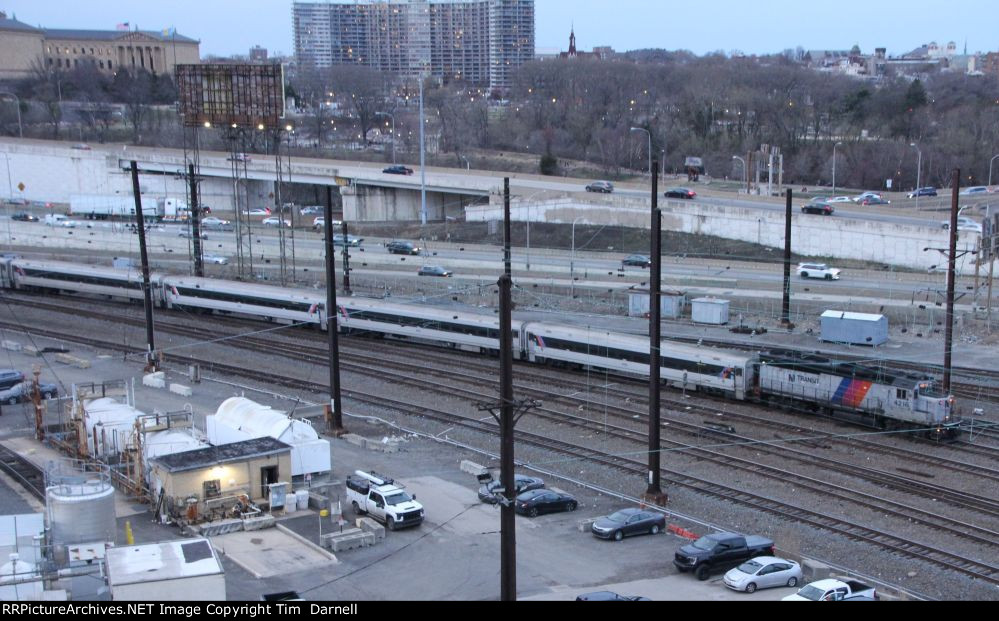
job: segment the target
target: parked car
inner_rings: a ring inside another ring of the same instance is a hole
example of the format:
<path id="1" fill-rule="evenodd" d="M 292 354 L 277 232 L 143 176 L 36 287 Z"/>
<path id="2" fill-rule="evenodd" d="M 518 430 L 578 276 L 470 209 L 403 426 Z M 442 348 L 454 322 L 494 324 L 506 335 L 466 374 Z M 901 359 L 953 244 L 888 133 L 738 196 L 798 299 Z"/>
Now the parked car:
<path id="1" fill-rule="evenodd" d="M 452 277 L 454 272 L 446 270 L 442 267 L 438 266 L 422 266 L 418 272 L 418 276 L 447 277 Z"/>
<path id="2" fill-rule="evenodd" d="M 245 209 L 243 213 L 249 216 L 270 216 L 272 212 L 270 208 L 253 208 L 255 209 L 246 210 Z"/>
<path id="3" fill-rule="evenodd" d="M 0 391 L 0 403 L 12 405 L 30 400 L 32 396 L 32 386 L 33 382 L 28 381 L 27 380 Z M 43 382 L 39 382 L 39 390 L 43 399 L 50 399 L 58 396 L 58 387 L 54 384 Z"/>
<path id="4" fill-rule="evenodd" d="M 967 196 L 972 195 L 985 194 L 989 192 L 988 187 L 982 186 L 975 186 L 964 189 L 960 193 L 960 195 Z"/>
<path id="5" fill-rule="evenodd" d="M 608 591 L 599 591 L 578 595 L 575 601 L 653 601 L 648 598 L 641 596 L 628 596 L 620 595 L 616 593 Z"/>
<path id="6" fill-rule="evenodd" d="M 593 535 L 599 538 L 619 541 L 628 536 L 650 534 L 654 535 L 664 531 L 666 519 L 664 514 L 642 509 L 630 508 L 618 511 L 610 515 L 598 519 L 591 526 L 591 531 Z"/>
<path id="7" fill-rule="evenodd" d="M 12 215 L 11 219 L 15 221 L 30 222 L 36 222 L 40 221 L 38 217 L 26 212 L 19 212 Z"/>
<path id="8" fill-rule="evenodd" d="M 812 278 L 828 280 L 840 280 L 841 270 L 832 268 L 825 264 L 813 263 L 800 263 L 797 269 L 797 274 L 803 278 Z"/>
<path id="9" fill-rule="evenodd" d="M 679 187 L 670 188 L 665 191 L 664 196 L 667 198 L 694 199 L 697 193 L 687 188 Z"/>
<path id="10" fill-rule="evenodd" d="M 802 580 L 802 571 L 800 566 L 797 562 L 775 557 L 760 556 L 747 561 L 739 566 L 727 572 L 723 579 L 726 586 L 734 590 L 752 593 L 760 588 L 783 587 L 794 587 Z"/>
<path id="11" fill-rule="evenodd" d="M 635 267 L 650 268 L 652 264 L 651 260 L 648 256 L 635 254 L 637 255 L 631 255 L 627 257 L 621 262 L 624 267 L 632 266 Z"/>
<path id="12" fill-rule="evenodd" d="M 544 481 L 540 478 L 517 474 L 514 474 L 514 480 L 515 494 L 518 496 L 524 492 L 532 490 L 543 489 L 545 485 Z M 490 504 L 496 504 L 496 490 L 503 488 L 500 480 L 494 480 L 480 486 L 478 496 L 481 501 Z"/>
<path id="13" fill-rule="evenodd" d="M 541 514 L 564 511 L 575 511 L 579 503 L 570 495 L 544 489 L 527 491 L 517 496 L 514 506 L 516 512 L 533 518 Z"/>
<path id="14" fill-rule="evenodd" d="M 337 234 L 333 236 L 333 242 L 334 246 L 340 246 L 359 247 L 364 240 L 353 236 L 348 236 L 345 241 L 343 234 Z"/>
<path id="15" fill-rule="evenodd" d="M 88 144 L 84 143 L 76 143 L 78 144 L 74 144 L 71 148 L 74 150 L 84 150 L 88 151 L 92 149 L 91 148 Z"/>
<path id="16" fill-rule="evenodd" d="M 0 370 L 0 390 L 6 390 L 26 380 L 22 372 L 12 369 Z"/>
<path id="17" fill-rule="evenodd" d="M 859 204 L 863 206 L 884 205 L 889 205 L 890 201 L 885 199 L 881 197 L 869 197 L 860 201 Z"/>
<path id="18" fill-rule="evenodd" d="M 288 228 L 292 226 L 291 221 L 277 217 L 270 217 L 262 220 L 261 222 L 264 226 L 273 227 L 280 227 L 282 226 Z"/>
<path id="19" fill-rule="evenodd" d="M 982 225 L 971 219 L 966 217 L 959 217 L 957 229 L 959 231 L 965 231 L 976 232 L 980 234 L 984 233 Z M 941 223 L 944 230 L 949 230 L 950 226 L 950 221 L 948 220 Z"/>
<path id="20" fill-rule="evenodd" d="M 214 217 L 208 217 L 202 219 L 200 222 L 201 227 L 205 229 L 223 229 L 232 225 L 230 221 L 229 221 Z"/>
<path id="21" fill-rule="evenodd" d="M 937 189 L 934 187 L 926 187 L 922 188 L 919 188 L 912 192 L 907 195 L 907 198 L 925 197 L 934 197 L 938 196 Z"/>
<path id="22" fill-rule="evenodd" d="M 228 265 L 230 261 L 227 257 L 221 255 L 213 254 L 203 254 L 203 261 L 206 263 L 220 265 Z"/>
<path id="23" fill-rule="evenodd" d="M 192 229 L 189 227 L 185 227 L 187 228 L 182 229 L 178 235 L 179 237 L 191 239 L 194 237 Z M 200 234 L 200 238 L 203 240 L 208 240 L 208 234 L 202 231 Z"/>
<path id="24" fill-rule="evenodd" d="M 807 214 L 814 214 L 827 216 L 831 216 L 835 210 L 833 206 L 828 203 L 821 202 L 819 203 L 809 203 L 802 207 L 801 212 Z"/>
<path id="25" fill-rule="evenodd" d="M 614 191 L 614 187 L 612 183 L 608 181 L 594 181 L 585 187 L 587 192 L 604 193 L 611 193 Z"/>
<path id="26" fill-rule="evenodd" d="M 413 175 L 414 171 L 407 167 L 400 165 L 396 165 L 387 168 L 382 171 L 386 174 L 403 175 Z"/>
<path id="27" fill-rule="evenodd" d="M 403 241 L 393 241 L 386 244 L 386 248 L 390 254 L 399 254 L 416 256 L 421 254 L 422 249 L 411 242 Z"/>
<path id="28" fill-rule="evenodd" d="M 864 200 L 868 198 L 882 198 L 881 194 L 874 192 L 865 192 L 852 198 L 853 202 L 859 203 Z"/>
<path id="29" fill-rule="evenodd" d="M 824 579 L 807 584 L 796 593 L 782 598 L 782 601 L 841 601 L 853 599 L 867 598 L 878 600 L 876 589 L 858 581 L 850 580 Z"/>

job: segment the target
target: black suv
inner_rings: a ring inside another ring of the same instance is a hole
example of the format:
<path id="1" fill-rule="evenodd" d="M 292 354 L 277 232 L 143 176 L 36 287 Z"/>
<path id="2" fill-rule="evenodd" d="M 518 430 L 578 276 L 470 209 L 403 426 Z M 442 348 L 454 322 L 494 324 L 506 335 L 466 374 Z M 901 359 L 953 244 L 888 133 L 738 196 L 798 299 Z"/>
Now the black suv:
<path id="1" fill-rule="evenodd" d="M 386 247 L 390 254 L 400 254 L 416 256 L 421 255 L 422 249 L 410 242 L 400 241 L 394 241 L 387 244 Z"/>

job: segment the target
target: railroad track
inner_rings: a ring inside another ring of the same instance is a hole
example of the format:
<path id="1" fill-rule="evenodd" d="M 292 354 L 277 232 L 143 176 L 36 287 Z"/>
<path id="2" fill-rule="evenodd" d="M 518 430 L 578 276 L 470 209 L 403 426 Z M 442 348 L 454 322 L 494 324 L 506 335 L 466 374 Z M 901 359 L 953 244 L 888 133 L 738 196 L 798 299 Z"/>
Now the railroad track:
<path id="1" fill-rule="evenodd" d="M 700 494 L 704 494 L 839 534 L 853 540 L 864 541 L 906 557 L 918 559 L 999 585 L 999 567 L 920 543 L 906 540 L 892 534 L 771 498 L 692 476 L 678 471 L 663 469 L 663 473 L 672 484 L 689 488 Z M 410 414 L 482 434 L 490 441 L 496 441 L 497 427 L 489 420 L 480 420 L 432 408 L 353 390 L 344 393 L 344 398 L 397 412 L 404 411 Z M 551 452 L 622 470 L 643 478 L 647 467 L 644 462 L 530 432 L 518 432 L 518 441 Z M 142 348 L 60 333 L 31 326 L 30 331 L 41 336 L 72 341 L 97 348 L 143 354 Z M 228 365 L 193 357 L 172 355 L 171 358 L 182 364 L 199 364 L 205 369 L 241 377 L 259 379 L 259 373 L 241 366 Z M 273 381 L 289 388 L 325 393 L 328 387 L 322 384 L 287 376 L 270 376 Z M 488 400 L 491 396 L 478 394 L 479 400 Z M 273 353 L 272 344 L 264 352 Z M 21 326 L 5 326 L 13 329 Z"/>
<path id="2" fill-rule="evenodd" d="M 45 479 L 43 471 L 32 463 L 8 448 L 0 445 L 0 469 L 11 477 L 32 495 L 41 501 L 45 502 Z"/>

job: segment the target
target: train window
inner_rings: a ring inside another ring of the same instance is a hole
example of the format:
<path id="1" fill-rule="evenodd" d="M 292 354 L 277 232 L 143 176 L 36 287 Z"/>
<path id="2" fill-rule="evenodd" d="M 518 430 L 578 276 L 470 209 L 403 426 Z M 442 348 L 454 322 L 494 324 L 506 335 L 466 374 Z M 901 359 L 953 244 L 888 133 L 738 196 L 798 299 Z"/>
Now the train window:
<path id="1" fill-rule="evenodd" d="M 897 399 L 904 400 L 908 400 L 908 391 L 905 389 L 897 389 L 896 394 Z"/>
<path id="2" fill-rule="evenodd" d="M 99 286 L 103 286 L 141 290 L 141 283 L 137 281 L 135 282 L 129 282 L 127 278 L 113 278 L 62 273 L 50 271 L 33 269 L 28 268 L 23 270 L 24 276 L 41 279 L 65 282 L 72 282 Z"/>

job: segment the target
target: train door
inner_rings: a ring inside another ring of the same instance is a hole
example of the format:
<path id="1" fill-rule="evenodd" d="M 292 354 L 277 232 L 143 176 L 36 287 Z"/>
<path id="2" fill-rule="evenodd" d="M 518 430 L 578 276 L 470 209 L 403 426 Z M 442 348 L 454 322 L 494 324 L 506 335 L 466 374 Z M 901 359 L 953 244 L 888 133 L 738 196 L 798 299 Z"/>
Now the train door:
<path id="1" fill-rule="evenodd" d="M 11 272 L 12 270 L 12 263 L 11 259 L 0 260 L 0 288 L 8 289 L 13 288 L 13 281 Z"/>

